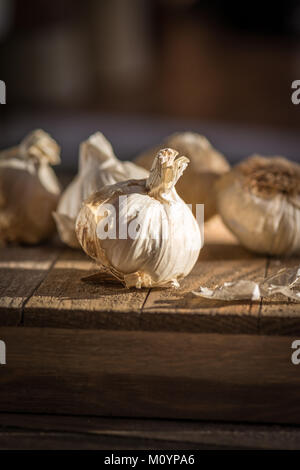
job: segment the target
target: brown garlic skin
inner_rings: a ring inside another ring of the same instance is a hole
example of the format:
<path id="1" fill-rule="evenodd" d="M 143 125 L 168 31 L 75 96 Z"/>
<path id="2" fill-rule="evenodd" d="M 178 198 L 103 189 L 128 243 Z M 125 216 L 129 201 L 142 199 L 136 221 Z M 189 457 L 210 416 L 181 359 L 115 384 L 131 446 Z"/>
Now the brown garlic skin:
<path id="1" fill-rule="evenodd" d="M 40 129 L 31 133 L 16 147 L 0 152 L 0 244 L 11 242 L 29 244 L 37 244 L 49 238 L 55 231 L 55 226 L 51 212 L 56 209 L 60 194 L 60 187 L 54 172 L 49 164 L 56 164 L 60 162 L 60 149 L 56 142 L 46 133 Z"/>
<path id="2" fill-rule="evenodd" d="M 176 133 L 166 138 L 162 144 L 141 154 L 136 158 L 135 162 L 148 170 L 151 169 L 152 162 L 158 150 L 163 147 L 169 147 L 175 149 L 181 154 L 186 156 L 190 161 L 189 167 L 186 170 L 185 178 L 180 179 L 176 187 L 178 194 L 188 204 L 192 204 L 192 209 L 195 216 L 196 214 L 196 204 L 204 204 L 204 216 L 206 221 L 217 213 L 215 186 L 221 175 L 229 171 L 230 166 L 226 159 L 222 154 L 212 147 L 208 140 L 203 136 L 196 133 L 188 132 L 182 133 Z"/>
<path id="3" fill-rule="evenodd" d="M 282 157 L 262 157 L 258 155 L 254 155 L 236 166 L 227 174 L 222 177 L 217 185 L 217 195 L 218 209 L 224 223 L 234 234 L 243 246 L 257 253 L 272 255 L 282 255 L 300 253 L 300 166 Z"/>

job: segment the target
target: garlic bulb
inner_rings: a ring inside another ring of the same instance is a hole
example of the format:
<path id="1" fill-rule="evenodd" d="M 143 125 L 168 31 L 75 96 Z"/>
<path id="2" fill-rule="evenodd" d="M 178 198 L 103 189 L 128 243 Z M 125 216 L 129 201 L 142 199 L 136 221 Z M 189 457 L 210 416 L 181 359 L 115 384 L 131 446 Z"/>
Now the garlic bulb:
<path id="1" fill-rule="evenodd" d="M 108 184 L 112 184 L 132 178 L 144 178 L 148 176 L 149 172 L 142 168 L 130 162 L 122 162 L 118 160 L 114 153 L 111 145 L 101 132 L 97 132 L 80 145 L 79 168 L 78 174 L 63 193 L 58 206 L 57 211 L 53 214 L 55 219 L 60 237 L 64 243 L 74 248 L 80 248 L 75 232 L 75 221 L 81 207 L 83 201 L 93 193 Z"/>
<path id="2" fill-rule="evenodd" d="M 263 157 L 255 155 L 231 169 L 233 170 L 222 177 L 218 184 L 218 208 L 224 222 L 238 238 L 242 245 L 255 252 L 276 255 L 295 253 L 300 252 L 300 166 L 282 157 Z"/>
<path id="3" fill-rule="evenodd" d="M 226 159 L 221 153 L 214 149 L 208 140 L 203 136 L 196 133 L 188 132 L 176 133 L 166 138 L 163 145 L 149 150 L 136 158 L 136 163 L 149 170 L 156 152 L 163 146 L 173 148 L 181 154 L 185 155 L 190 160 L 190 164 L 186 172 L 186 177 L 181 179 L 177 186 L 178 193 L 184 200 L 188 204 L 192 204 L 193 212 L 195 214 L 196 204 L 204 204 L 204 212 L 206 221 L 216 213 L 216 197 L 214 189 L 214 185 L 221 175 L 228 171 L 230 167 Z"/>
<path id="4" fill-rule="evenodd" d="M 175 185 L 189 162 L 186 157 L 175 158 L 179 153 L 169 148 L 159 151 L 154 161 L 149 177 L 142 180 L 130 180 L 105 187 L 85 201 L 76 221 L 76 231 L 78 239 L 85 252 L 97 261 L 128 287 L 178 286 L 178 280 L 185 277 L 192 269 L 197 260 L 201 246 L 201 238 L 199 226 L 190 209 L 178 195 L 175 189 Z"/>
<path id="5" fill-rule="evenodd" d="M 52 216 L 52 211 L 56 209 L 60 193 L 60 187 L 54 172 L 50 166 L 60 162 L 60 149 L 56 142 L 46 133 L 40 129 L 31 133 L 17 146 L 0 153 L 0 242 L 17 242 L 29 244 L 36 244 L 46 239 L 53 234 L 55 227 Z"/>

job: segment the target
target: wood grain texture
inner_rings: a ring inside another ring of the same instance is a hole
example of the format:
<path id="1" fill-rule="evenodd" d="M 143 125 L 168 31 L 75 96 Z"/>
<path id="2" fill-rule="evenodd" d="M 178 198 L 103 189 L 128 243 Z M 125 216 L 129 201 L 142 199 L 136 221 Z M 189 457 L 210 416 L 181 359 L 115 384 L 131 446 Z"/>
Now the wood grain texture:
<path id="1" fill-rule="evenodd" d="M 259 321 L 259 332 L 265 334 L 294 335 L 295 338 L 300 335 L 300 304 L 293 301 L 287 301 L 281 296 L 279 295 L 263 301 Z M 267 274 L 268 276 L 274 274 L 281 269 L 287 267 L 296 267 L 300 266 L 300 257 L 284 257 L 282 258 L 270 258 L 268 263 Z"/>
<path id="2" fill-rule="evenodd" d="M 70 449 L 74 448 L 81 449 L 168 449 L 172 450 L 185 449 L 249 449 L 296 450 L 300 449 L 300 430 L 296 427 L 277 425 L 270 425 L 211 423 L 192 421 L 176 421 L 145 419 L 130 419 L 72 416 L 24 414 L 13 414 L 0 413 L 0 449 Z"/>
<path id="3" fill-rule="evenodd" d="M 208 287 L 228 281 L 243 279 L 261 280 L 268 274 L 275 272 L 284 266 L 293 266 L 300 264 L 300 259 L 292 258 L 269 260 L 262 256 L 257 256 L 243 249 L 229 231 L 224 227 L 219 218 L 215 217 L 205 225 L 205 244 L 198 261 L 190 275 L 182 281 L 181 286 L 178 290 L 166 289 L 137 290 L 124 288 L 118 281 L 99 272 L 98 268 L 83 252 L 55 246 L 44 246 L 33 248 L 12 247 L 0 249 L 0 325 L 17 325 L 62 328 L 152 331 L 196 332 L 203 333 L 300 335 L 300 305 L 286 300 L 281 297 L 266 299 L 262 302 L 223 302 L 193 297 L 190 291 L 202 285 Z"/>
<path id="4" fill-rule="evenodd" d="M 263 278 L 266 270 L 266 259 L 254 256 L 239 246 L 233 236 L 216 217 L 205 226 L 205 238 L 206 244 L 192 273 L 183 281 L 180 289 L 175 291 L 168 289 L 156 289 L 139 291 L 125 289 L 117 280 L 99 279 L 95 265 L 83 253 L 72 250 L 65 250 L 45 280 L 32 298 L 27 302 L 24 314 L 25 326 L 40 326 L 78 328 L 92 328 L 157 331 L 244 333 L 257 333 L 260 307 L 259 303 L 243 302 L 226 303 L 194 298 L 189 292 L 201 285 L 212 286 L 225 280 L 239 279 L 243 277 L 254 279 Z M 95 273 L 94 279 L 87 279 L 88 275 Z"/>
<path id="5" fill-rule="evenodd" d="M 0 450 L 65 450 L 69 451 L 88 450 L 136 450 L 203 450 L 216 450 L 216 446 L 205 445 L 204 447 L 199 447 L 199 444 L 187 443 L 180 443 L 169 441 L 159 441 L 155 439 L 139 439 L 121 436 L 104 436 L 92 435 L 86 436 L 80 433 L 72 433 L 46 432 L 48 433 L 13 431 L 15 432 L 4 432 L 0 434 Z M 217 448 L 227 450 L 227 447 L 223 448 L 218 446 Z"/>
<path id="6" fill-rule="evenodd" d="M 226 281 L 232 281 L 240 279 L 248 279 L 259 280 L 264 278 L 266 269 L 266 258 L 255 256 L 238 245 L 233 235 L 227 230 L 217 216 L 205 225 L 205 244 L 200 254 L 199 260 L 191 274 L 181 282 L 181 287 L 177 291 L 152 289 L 143 308 L 142 318 L 148 329 L 151 323 L 154 329 L 171 329 L 179 331 L 230 333 L 258 333 L 258 319 L 260 308 L 260 302 L 224 302 L 195 297 L 190 292 L 197 289 L 201 286 L 213 287 Z"/>
<path id="7" fill-rule="evenodd" d="M 299 396 L 300 376 L 297 369 L 291 362 L 291 343 L 293 338 L 274 336 L 204 334 L 154 332 L 85 330 L 26 328 L 1 328 L 1 336 L 7 345 L 7 364 L 1 368 L 0 385 L 0 411 L 135 417 L 209 420 L 300 424 L 300 405 Z"/>
<path id="8" fill-rule="evenodd" d="M 59 247 L 54 244 L 49 245 L 43 245 L 36 247 L 22 247 L 16 246 L 6 247 L 2 247 L 0 251 L 0 318 L 1 325 L 18 325 L 22 320 L 22 314 L 24 305 L 47 274 L 58 255 L 59 251 Z"/>
<path id="9" fill-rule="evenodd" d="M 97 265 L 81 251 L 69 249 L 65 249 L 58 259 L 47 277 L 27 303 L 24 313 L 24 320 L 25 326 L 32 326 L 93 328 L 138 329 L 140 311 L 147 295 L 148 290 L 133 290 L 126 289 L 114 278 L 106 276 L 99 282 L 99 275 L 96 283 L 91 279 L 85 279 L 90 275 L 97 272 Z"/>

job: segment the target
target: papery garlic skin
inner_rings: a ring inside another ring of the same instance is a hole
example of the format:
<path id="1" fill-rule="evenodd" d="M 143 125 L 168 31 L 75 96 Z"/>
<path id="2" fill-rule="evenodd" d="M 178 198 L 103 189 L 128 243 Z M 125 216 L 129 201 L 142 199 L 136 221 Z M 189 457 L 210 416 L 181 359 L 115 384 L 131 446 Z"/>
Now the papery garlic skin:
<path id="1" fill-rule="evenodd" d="M 166 138 L 162 145 L 149 150 L 141 154 L 136 158 L 135 162 L 145 168 L 150 169 L 154 158 L 158 150 L 163 146 L 173 148 L 181 154 L 186 156 L 190 161 L 185 177 L 181 179 L 176 187 L 178 193 L 187 204 L 192 204 L 193 213 L 196 214 L 196 204 L 204 204 L 204 210 L 205 220 L 207 220 L 216 214 L 216 198 L 214 186 L 221 175 L 229 171 L 230 167 L 225 157 L 213 147 L 205 137 L 199 134 L 191 132 L 174 133 Z"/>
<path id="2" fill-rule="evenodd" d="M 17 147 L 0 152 L 0 243 L 15 242 L 29 244 L 36 244 L 49 238 L 55 232 L 55 225 L 51 214 L 56 208 L 60 194 L 60 186 L 54 172 L 49 164 L 56 164 L 60 162 L 60 149 L 58 145 L 48 134 L 41 130 L 31 132 Z"/>
<path id="3" fill-rule="evenodd" d="M 96 191 L 101 189 L 104 185 L 109 185 L 132 178 L 144 178 L 148 176 L 149 172 L 142 168 L 130 162 L 121 162 L 115 155 L 111 145 L 101 132 L 96 132 L 80 145 L 79 160 L 79 170 L 78 174 L 63 193 L 58 206 L 57 211 L 53 214 L 55 219 L 60 237 L 64 243 L 74 248 L 80 248 L 75 232 L 75 221 L 81 207 L 83 201 Z"/>
<path id="4" fill-rule="evenodd" d="M 267 157 L 253 156 L 241 164 L 236 166 L 231 172 L 222 177 L 218 185 L 218 210 L 225 224 L 235 235 L 243 246 L 257 253 L 273 255 L 293 254 L 300 253 L 300 194 L 297 190 L 297 184 L 300 189 L 300 166 L 282 157 Z M 289 188 L 288 178 L 292 182 Z"/>
<path id="5" fill-rule="evenodd" d="M 174 186 L 189 161 L 184 157 L 175 160 L 177 152 L 171 149 L 163 149 L 156 156 L 149 178 L 142 180 L 132 180 L 105 187 L 85 201 L 76 221 L 76 231 L 79 242 L 86 253 L 98 262 L 128 287 L 134 287 L 138 288 L 158 286 L 165 287 L 178 287 L 178 281 L 188 275 L 197 261 L 201 247 L 201 238 L 199 226 L 190 209 L 178 195 Z M 110 228 L 115 229 L 116 238 L 99 238 L 99 227 L 108 220 L 103 215 L 109 203 L 114 209 L 110 213 L 117 216 L 111 218 Z M 118 230 L 120 222 L 124 222 L 134 236 L 134 226 L 139 227 L 138 236 L 134 237 L 120 238 Z M 126 196 L 124 204 L 120 203 L 120 196 Z"/>

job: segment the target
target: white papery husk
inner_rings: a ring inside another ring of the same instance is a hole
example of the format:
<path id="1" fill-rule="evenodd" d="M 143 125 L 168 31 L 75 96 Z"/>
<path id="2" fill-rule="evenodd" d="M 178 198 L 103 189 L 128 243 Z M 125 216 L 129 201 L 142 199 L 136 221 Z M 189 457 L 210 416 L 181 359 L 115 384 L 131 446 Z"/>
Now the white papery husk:
<path id="1" fill-rule="evenodd" d="M 293 254 L 300 252 L 300 196 L 297 190 L 297 179 L 299 179 L 299 192 L 300 190 L 300 166 L 282 157 L 270 157 L 266 158 L 255 155 L 236 167 L 221 179 L 218 185 L 218 210 L 225 224 L 235 235 L 243 246 L 254 252 L 273 255 Z M 260 176 L 266 178 L 267 186 L 255 177 L 255 172 L 251 173 L 251 168 L 258 165 Z M 245 176 L 245 171 L 248 167 L 251 174 Z M 272 180 L 276 178 L 276 185 L 272 187 Z M 292 185 L 289 193 L 289 178 Z"/>
<path id="2" fill-rule="evenodd" d="M 60 164 L 60 149 L 57 143 L 44 130 L 35 130 L 23 139 L 20 145 L 0 152 L 0 243 L 15 242 L 30 244 L 36 244 L 48 238 L 54 233 L 55 227 L 51 213 L 56 209 L 60 194 L 60 187 L 55 174 L 50 165 Z"/>
<path id="3" fill-rule="evenodd" d="M 230 167 L 225 157 L 211 145 L 207 138 L 202 135 L 191 132 L 180 132 L 168 136 L 161 145 L 148 150 L 137 157 L 135 162 L 145 168 L 150 170 L 154 158 L 158 150 L 163 147 L 170 147 L 178 151 L 180 155 L 184 155 L 191 161 L 186 171 L 185 178 L 180 179 L 176 187 L 178 193 L 187 204 L 192 204 L 192 209 L 195 216 L 196 214 L 196 204 L 204 204 L 204 212 L 205 220 L 207 220 L 217 213 L 216 203 L 216 193 L 214 187 L 220 176 L 229 171 Z"/>
<path id="4" fill-rule="evenodd" d="M 92 194 L 106 185 L 109 185 L 132 178 L 144 178 L 148 176 L 149 172 L 131 162 L 120 162 L 115 155 L 111 145 L 101 132 L 96 132 L 80 145 L 79 160 L 79 169 L 78 174 L 63 193 L 58 206 L 57 211 L 53 214 L 55 219 L 60 237 L 64 243 L 74 248 L 80 248 L 75 232 L 75 221 L 81 207 L 83 201 Z"/>
<path id="5" fill-rule="evenodd" d="M 278 294 L 296 302 L 300 302 L 300 267 L 298 266 L 291 268 L 284 268 L 259 282 L 257 282 L 250 280 L 241 280 L 230 282 L 226 282 L 222 285 L 211 288 L 200 286 L 197 291 L 192 291 L 192 294 L 197 297 L 201 297 L 214 300 L 223 301 L 233 301 L 244 300 L 259 301 L 263 298 L 268 297 L 278 296 Z"/>
<path id="6" fill-rule="evenodd" d="M 175 160 L 177 152 L 171 149 L 164 149 L 157 154 L 149 178 L 142 180 L 132 180 L 105 187 L 85 201 L 76 221 L 76 231 L 78 239 L 85 252 L 99 263 L 128 287 L 145 287 L 158 286 L 167 287 L 171 286 L 178 287 L 178 281 L 186 276 L 192 269 L 198 258 L 201 247 L 201 238 L 199 226 L 190 209 L 178 195 L 174 186 L 189 161 L 184 157 Z M 138 236 L 134 239 L 130 237 L 122 239 L 119 231 L 120 221 L 130 230 L 134 231 L 134 227 L 139 228 Z M 116 233 L 116 239 L 99 237 L 99 229 L 102 230 L 107 222 L 112 233 Z M 120 204 L 119 196 L 126 196 L 126 204 Z M 107 204 L 111 204 L 114 209 L 107 209 Z"/>

